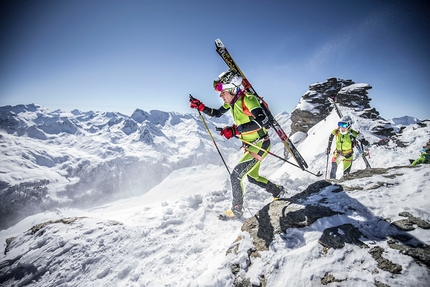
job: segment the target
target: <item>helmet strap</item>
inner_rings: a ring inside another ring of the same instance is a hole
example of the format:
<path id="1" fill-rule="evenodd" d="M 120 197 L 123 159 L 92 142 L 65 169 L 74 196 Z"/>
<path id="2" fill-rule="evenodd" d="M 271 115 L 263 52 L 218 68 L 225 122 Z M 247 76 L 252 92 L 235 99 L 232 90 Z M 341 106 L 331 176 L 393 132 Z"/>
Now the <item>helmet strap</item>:
<path id="1" fill-rule="evenodd" d="M 232 100 L 230 104 L 230 105 L 234 105 L 234 104 L 242 94 L 243 92 L 243 91 L 239 89 L 235 96 Z"/>

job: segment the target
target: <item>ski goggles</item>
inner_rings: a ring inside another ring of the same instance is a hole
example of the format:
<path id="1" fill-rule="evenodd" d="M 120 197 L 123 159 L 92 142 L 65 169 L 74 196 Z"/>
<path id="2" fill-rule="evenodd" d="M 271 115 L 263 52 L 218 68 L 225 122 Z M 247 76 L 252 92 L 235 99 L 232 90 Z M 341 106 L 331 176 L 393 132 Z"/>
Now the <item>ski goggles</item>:
<path id="1" fill-rule="evenodd" d="M 231 92 L 238 88 L 238 87 L 235 86 L 231 84 L 224 84 L 215 80 L 213 85 L 215 90 L 216 91 L 218 92 L 227 91 Z"/>
<path id="2" fill-rule="evenodd" d="M 349 123 L 345 122 L 338 122 L 338 126 L 342 128 L 348 128 L 349 127 Z"/>
<path id="3" fill-rule="evenodd" d="M 222 82 L 214 81 L 213 85 L 215 90 L 215 91 L 219 92 L 223 91 L 223 84 Z"/>

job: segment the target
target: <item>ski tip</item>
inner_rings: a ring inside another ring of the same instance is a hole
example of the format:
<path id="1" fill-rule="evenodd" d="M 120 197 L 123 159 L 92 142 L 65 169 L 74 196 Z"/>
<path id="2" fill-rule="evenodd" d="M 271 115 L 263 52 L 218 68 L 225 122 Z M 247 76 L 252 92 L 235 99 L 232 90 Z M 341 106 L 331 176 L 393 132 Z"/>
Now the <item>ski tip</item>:
<path id="1" fill-rule="evenodd" d="M 220 41 L 222 40 L 218 38 L 216 39 L 215 40 L 215 45 L 220 48 L 225 48 L 225 47 L 222 41 Z"/>

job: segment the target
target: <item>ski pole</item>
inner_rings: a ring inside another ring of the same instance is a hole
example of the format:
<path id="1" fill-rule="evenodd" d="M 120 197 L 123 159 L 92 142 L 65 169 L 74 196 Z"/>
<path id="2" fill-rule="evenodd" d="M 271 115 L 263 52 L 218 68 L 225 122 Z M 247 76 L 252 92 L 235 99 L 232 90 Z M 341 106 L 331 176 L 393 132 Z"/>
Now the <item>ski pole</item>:
<path id="1" fill-rule="evenodd" d="M 205 127 L 213 142 L 227 170 L 229 174 L 231 174 L 227 165 L 216 143 L 213 137 L 205 120 L 203 116 L 199 110 L 197 108 L 200 117 L 205 126 Z M 196 99 L 190 94 L 189 93 L 190 99 L 190 101 L 194 99 Z"/>
<path id="2" fill-rule="evenodd" d="M 365 153 L 364 148 L 362 142 L 359 142 L 360 146 L 361 154 L 366 166 L 366 168 L 371 168 L 370 164 L 367 159 Z"/>
<path id="3" fill-rule="evenodd" d="M 293 163 L 273 153 L 258 146 L 254 144 L 248 142 L 240 138 L 239 138 L 243 143 L 247 144 L 256 148 L 271 155 L 288 163 L 298 168 L 302 169 L 302 170 L 311 174 L 318 177 L 322 176 L 322 174 L 319 170 L 317 174 L 316 174 L 307 170 L 301 168 L 300 166 Z"/>
<path id="4" fill-rule="evenodd" d="M 318 177 L 322 176 L 322 174 L 320 171 L 316 174 L 307 170 L 303 170 L 300 166 L 293 163 L 279 156 L 252 143 L 250 143 L 242 139 L 237 137 L 240 140 L 244 143 L 248 145 L 252 146 L 262 151 L 271 155 L 288 163 L 298 168 L 302 169 L 302 170 L 311 174 Z M 222 128 L 217 128 L 219 127 L 215 128 L 219 131 L 220 130 L 222 130 Z"/>
<path id="5" fill-rule="evenodd" d="M 325 179 L 327 179 L 328 166 L 329 158 L 329 152 L 327 155 L 326 164 L 325 175 Z"/>

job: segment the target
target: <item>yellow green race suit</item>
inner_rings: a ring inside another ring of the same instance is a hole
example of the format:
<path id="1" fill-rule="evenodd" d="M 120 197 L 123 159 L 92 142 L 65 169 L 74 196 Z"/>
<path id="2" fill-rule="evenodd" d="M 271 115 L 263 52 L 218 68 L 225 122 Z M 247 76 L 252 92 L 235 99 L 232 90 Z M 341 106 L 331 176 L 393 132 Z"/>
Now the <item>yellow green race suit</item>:
<path id="1" fill-rule="evenodd" d="M 343 174 L 345 175 L 349 173 L 351 169 L 352 165 L 353 157 L 353 149 L 358 132 L 349 128 L 346 134 L 342 134 L 338 128 L 333 130 L 329 137 L 328 150 L 332 149 L 331 148 L 332 142 L 334 137 L 336 137 L 336 148 L 333 153 L 332 163 L 330 175 L 330 179 L 335 179 L 338 165 L 341 161 L 343 164 L 343 170 L 344 168 Z"/>
<path id="2" fill-rule="evenodd" d="M 203 111 L 206 114 L 213 117 L 220 117 L 230 109 L 235 123 L 241 139 L 254 144 L 265 150 L 270 151 L 270 141 L 268 133 L 265 127 L 268 121 L 267 117 L 264 113 L 256 96 L 248 93 L 237 95 L 230 104 L 223 104 L 220 108 L 216 109 L 205 107 Z M 245 151 L 239 162 L 234 168 L 230 176 L 233 197 L 232 204 L 232 211 L 242 210 L 244 190 L 243 185 L 243 179 L 246 175 L 250 182 L 264 188 L 275 197 L 281 192 L 280 188 L 264 177 L 260 176 L 259 172 L 261 160 L 267 156 L 267 152 L 263 152 L 255 147 L 244 145 Z"/>
<path id="3" fill-rule="evenodd" d="M 430 154 L 425 151 L 421 153 L 420 157 L 415 160 L 411 163 L 411 166 L 414 166 L 418 164 L 424 164 L 422 163 L 429 164 L 430 162 Z"/>

